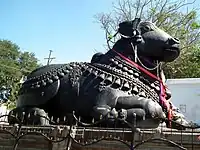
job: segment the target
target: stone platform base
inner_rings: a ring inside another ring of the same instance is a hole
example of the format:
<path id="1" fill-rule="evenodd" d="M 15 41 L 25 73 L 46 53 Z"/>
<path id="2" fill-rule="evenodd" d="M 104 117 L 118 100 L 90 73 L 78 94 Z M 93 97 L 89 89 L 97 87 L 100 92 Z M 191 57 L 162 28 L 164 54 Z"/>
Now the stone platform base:
<path id="1" fill-rule="evenodd" d="M 144 130 L 139 130 L 133 134 L 130 129 L 123 129 L 89 128 L 73 128 L 71 133 L 72 139 L 67 138 L 69 131 L 69 127 L 58 126 L 50 127 L 35 127 L 27 126 L 23 127 L 18 131 L 18 127 L 8 126 L 0 126 L 0 150 L 12 150 L 14 145 L 16 144 L 17 150 L 66 150 L 69 146 L 68 150 L 77 150 L 129 150 L 132 142 L 132 146 L 138 146 L 134 149 L 141 150 L 168 150 L 172 149 L 175 150 L 181 149 L 181 146 L 189 150 L 200 150 L 200 130 L 196 130 L 180 131 L 163 128 Z M 145 141 L 149 139 L 149 142 L 144 143 L 140 143 Z M 173 144 L 173 143 L 178 144 L 179 148 Z M 95 142 L 94 144 L 88 145 L 91 142 Z M 83 145 L 85 144 L 88 146 L 81 146 L 80 143 Z"/>

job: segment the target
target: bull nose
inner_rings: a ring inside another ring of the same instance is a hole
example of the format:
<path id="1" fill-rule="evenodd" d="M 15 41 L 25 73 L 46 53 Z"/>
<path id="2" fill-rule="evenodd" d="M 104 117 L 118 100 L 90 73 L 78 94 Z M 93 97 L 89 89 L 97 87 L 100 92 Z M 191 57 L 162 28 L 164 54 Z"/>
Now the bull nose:
<path id="1" fill-rule="evenodd" d="M 176 44 L 180 44 L 180 40 L 177 38 L 169 38 L 168 41 L 170 45 Z"/>

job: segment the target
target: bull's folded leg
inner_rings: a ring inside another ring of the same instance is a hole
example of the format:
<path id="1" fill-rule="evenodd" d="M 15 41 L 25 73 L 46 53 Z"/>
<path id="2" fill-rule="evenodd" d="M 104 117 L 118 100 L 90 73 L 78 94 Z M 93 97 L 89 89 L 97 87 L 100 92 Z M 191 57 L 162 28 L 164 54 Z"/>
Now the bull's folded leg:
<path id="1" fill-rule="evenodd" d="M 117 100 L 116 109 L 123 109 L 121 108 L 125 109 L 140 108 L 144 110 L 145 110 L 146 116 L 150 118 L 165 118 L 164 114 L 162 110 L 162 108 L 158 103 L 153 101 L 153 100 L 145 98 L 133 96 L 128 96 L 126 97 L 119 97 Z"/>
<path id="2" fill-rule="evenodd" d="M 112 113 L 116 113 L 114 111 L 112 112 L 111 112 L 113 108 L 115 108 L 115 106 L 117 102 L 118 97 L 116 95 L 116 91 L 109 87 L 102 87 L 101 91 L 96 98 L 96 102 L 91 115 L 96 119 L 99 119 L 101 115 L 102 116 L 104 117 L 110 114 L 110 111 L 112 114 L 110 115 L 115 115 Z"/>
<path id="3" fill-rule="evenodd" d="M 160 120 L 158 119 L 153 118 L 149 118 L 146 114 L 145 110 L 140 108 L 131 108 L 133 109 L 129 109 L 127 110 L 123 109 L 119 111 L 119 117 L 128 122 L 128 124 L 126 123 L 121 124 L 121 127 L 123 124 L 123 127 L 137 127 L 134 129 L 139 128 L 157 128 L 159 126 L 160 122 Z"/>
<path id="4" fill-rule="evenodd" d="M 16 108 L 10 111 L 8 118 L 9 125 L 10 124 L 14 124 L 31 125 L 49 125 L 49 121 L 47 113 L 42 109 L 34 107 L 19 107 L 17 108 Z"/>
<path id="5" fill-rule="evenodd" d="M 24 108 L 18 107 L 19 108 L 15 108 L 10 111 L 8 115 L 8 123 L 11 124 L 21 124 L 23 121 L 23 116 Z"/>

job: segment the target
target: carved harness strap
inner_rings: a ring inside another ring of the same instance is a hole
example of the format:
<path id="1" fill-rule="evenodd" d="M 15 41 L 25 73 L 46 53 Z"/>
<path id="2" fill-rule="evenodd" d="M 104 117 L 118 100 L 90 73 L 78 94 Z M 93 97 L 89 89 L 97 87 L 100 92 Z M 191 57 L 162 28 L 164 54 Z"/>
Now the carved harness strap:
<path id="1" fill-rule="evenodd" d="M 137 68 L 144 73 L 158 81 L 159 81 L 160 85 L 160 96 L 159 94 L 160 101 L 160 105 L 165 109 L 167 109 L 168 116 L 168 120 L 171 121 L 173 116 L 172 115 L 172 111 L 171 107 L 169 103 L 166 99 L 166 88 L 161 79 L 150 72 L 137 64 L 129 59 L 130 58 L 125 57 L 125 56 L 118 52 L 113 49 L 112 49 L 115 53 L 128 62 Z"/>

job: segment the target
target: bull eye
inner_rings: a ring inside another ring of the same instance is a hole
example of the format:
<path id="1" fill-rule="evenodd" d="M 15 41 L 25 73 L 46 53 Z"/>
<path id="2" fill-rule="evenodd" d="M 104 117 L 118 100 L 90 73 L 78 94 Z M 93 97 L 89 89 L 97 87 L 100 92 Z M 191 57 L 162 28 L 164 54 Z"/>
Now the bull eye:
<path id="1" fill-rule="evenodd" d="M 151 30 L 150 26 L 146 26 L 148 25 L 145 26 L 141 29 L 146 32 L 147 32 Z"/>

